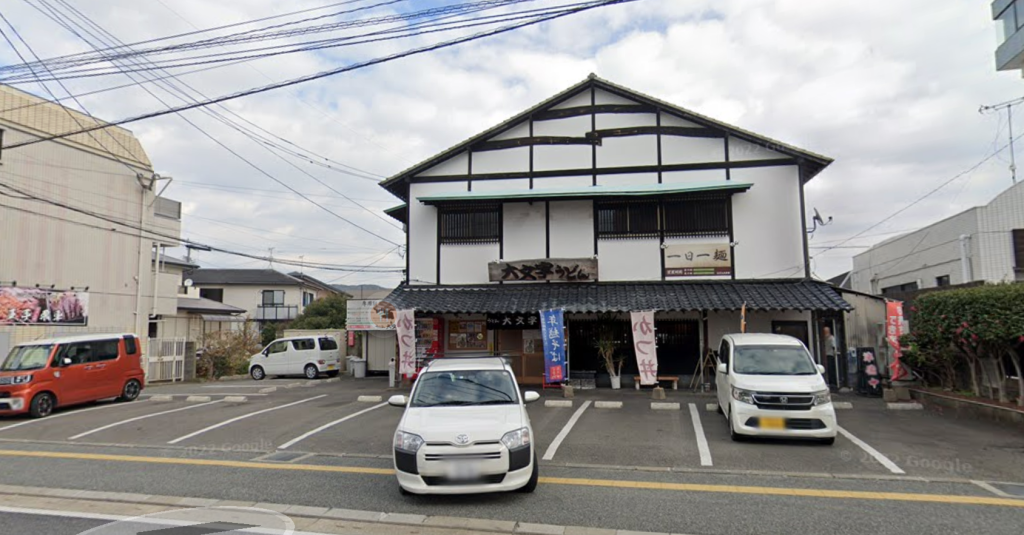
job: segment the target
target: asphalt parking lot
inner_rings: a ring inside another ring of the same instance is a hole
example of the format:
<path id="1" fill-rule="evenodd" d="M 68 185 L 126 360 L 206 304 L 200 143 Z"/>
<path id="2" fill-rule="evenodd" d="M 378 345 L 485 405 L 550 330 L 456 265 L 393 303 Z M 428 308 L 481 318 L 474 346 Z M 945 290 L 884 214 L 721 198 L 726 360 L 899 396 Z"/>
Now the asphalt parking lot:
<path id="1" fill-rule="evenodd" d="M 846 396 L 837 399 L 851 402 L 854 408 L 837 411 L 840 424 L 845 431 L 832 446 L 796 441 L 762 440 L 738 443 L 730 439 L 724 417 L 709 409 L 715 398 L 682 391 L 667 391 L 670 410 L 652 410 L 649 392 L 597 390 L 578 392 L 570 407 L 550 407 L 544 402 L 562 400 L 560 391 L 547 390 L 529 409 L 541 464 L 564 469 L 582 465 L 607 468 L 658 471 L 715 471 L 851 477 L 906 477 L 1024 483 L 1024 430 L 981 421 L 963 420 L 925 410 L 889 411 L 881 400 Z M 107 402 L 71 408 L 46 419 L 0 418 L 0 443 L 43 443 L 87 447 L 103 445 L 192 453 L 232 453 L 244 458 L 286 462 L 337 462 L 338 455 L 371 466 L 390 467 L 390 444 L 402 411 L 383 402 L 399 390 L 389 390 L 385 378 L 327 380 L 287 379 L 151 386 L 139 401 L 127 404 Z M 597 401 L 621 401 L 621 408 L 599 408 Z"/>

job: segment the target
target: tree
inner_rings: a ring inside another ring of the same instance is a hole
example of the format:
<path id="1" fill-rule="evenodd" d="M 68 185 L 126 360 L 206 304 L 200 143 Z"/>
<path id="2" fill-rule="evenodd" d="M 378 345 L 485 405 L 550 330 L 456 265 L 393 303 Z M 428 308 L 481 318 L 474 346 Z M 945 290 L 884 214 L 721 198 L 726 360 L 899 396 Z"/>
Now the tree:
<path id="1" fill-rule="evenodd" d="M 260 351 L 262 347 L 259 342 L 259 334 L 254 323 L 250 321 L 246 321 L 241 329 L 216 331 L 206 334 L 202 340 L 203 349 L 197 363 L 197 376 L 212 380 L 226 375 L 247 374 L 249 358 Z"/>
<path id="2" fill-rule="evenodd" d="M 307 329 L 311 330 L 344 329 L 346 325 L 346 295 L 331 295 L 312 302 L 305 309 L 302 314 L 289 324 L 289 329 Z"/>

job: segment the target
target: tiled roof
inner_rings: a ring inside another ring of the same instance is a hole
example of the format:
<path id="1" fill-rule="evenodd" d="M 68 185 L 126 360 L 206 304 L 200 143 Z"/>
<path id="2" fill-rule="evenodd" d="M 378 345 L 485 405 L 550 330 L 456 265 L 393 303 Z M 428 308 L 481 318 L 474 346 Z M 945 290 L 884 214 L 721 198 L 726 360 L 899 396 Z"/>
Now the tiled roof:
<path id="1" fill-rule="evenodd" d="M 228 285 L 265 285 L 288 286 L 299 286 L 302 282 L 290 276 L 272 269 L 198 269 L 191 272 L 189 276 L 196 285 L 207 285 L 211 284 Z"/>
<path id="2" fill-rule="evenodd" d="M 180 310 L 203 313 L 214 313 L 235 314 L 247 312 L 246 310 L 209 299 L 203 298 L 187 298 L 179 297 L 177 301 L 177 308 Z"/>
<path id="3" fill-rule="evenodd" d="M 853 309 L 831 286 L 821 282 L 802 280 L 759 280 L 742 281 L 549 283 L 458 286 L 399 286 L 385 300 L 399 309 L 413 309 L 426 313 L 521 313 L 558 308 L 577 313 L 648 310 L 679 311 L 706 310 L 740 310 L 744 304 L 751 310 L 839 310 L 848 311 Z"/>

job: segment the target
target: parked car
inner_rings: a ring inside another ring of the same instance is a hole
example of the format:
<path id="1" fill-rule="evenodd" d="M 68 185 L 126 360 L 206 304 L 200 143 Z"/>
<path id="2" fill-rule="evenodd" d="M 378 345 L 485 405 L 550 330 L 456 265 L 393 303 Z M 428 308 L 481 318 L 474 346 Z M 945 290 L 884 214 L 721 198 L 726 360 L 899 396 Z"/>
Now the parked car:
<path id="1" fill-rule="evenodd" d="M 728 422 L 732 439 L 738 441 L 747 436 L 804 437 L 817 439 L 826 444 L 833 444 L 837 431 L 837 422 L 828 387 L 823 377 L 824 367 L 816 364 L 802 342 L 792 337 L 772 334 L 730 334 L 723 337 L 720 347 L 716 378 L 719 413 L 724 414 Z"/>
<path id="2" fill-rule="evenodd" d="M 539 393 L 527 391 L 522 396 L 510 367 L 500 358 L 471 358 L 447 357 L 433 361 L 421 371 L 409 398 L 399 395 L 389 398 L 389 404 L 406 408 L 394 436 L 394 464 L 401 493 L 428 494 L 463 494 L 509 491 L 534 492 L 539 476 L 532 426 L 524 404 L 538 400 Z"/>
<path id="3" fill-rule="evenodd" d="M 134 401 L 142 392 L 145 374 L 141 364 L 141 349 L 137 338 L 131 334 L 103 334 L 60 338 L 22 343 L 14 346 L 0 366 L 0 416 L 26 413 L 35 418 L 47 417 L 59 406 L 63 407 L 115 397 L 123 401 Z"/>
<path id="4" fill-rule="evenodd" d="M 261 380 L 268 376 L 304 376 L 309 379 L 316 379 L 321 373 L 331 377 L 339 376 L 341 366 L 341 357 L 338 343 L 333 337 L 325 336 L 316 337 L 304 336 L 278 339 L 269 344 L 261 353 L 251 356 L 249 364 L 249 374 L 255 380 Z"/>

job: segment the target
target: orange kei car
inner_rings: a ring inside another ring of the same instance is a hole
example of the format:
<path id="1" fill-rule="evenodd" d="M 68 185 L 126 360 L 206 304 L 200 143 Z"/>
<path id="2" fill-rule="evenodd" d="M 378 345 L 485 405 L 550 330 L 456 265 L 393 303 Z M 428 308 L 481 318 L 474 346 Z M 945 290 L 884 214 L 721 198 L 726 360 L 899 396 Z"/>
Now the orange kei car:
<path id="1" fill-rule="evenodd" d="M 144 373 L 141 363 L 141 349 L 137 336 L 130 334 L 102 334 L 49 339 L 22 343 L 14 347 L 0 365 L 0 416 L 28 413 L 35 418 L 47 417 L 55 408 L 84 403 L 115 397 L 123 401 L 133 401 L 139 397 L 144 385 Z"/>

